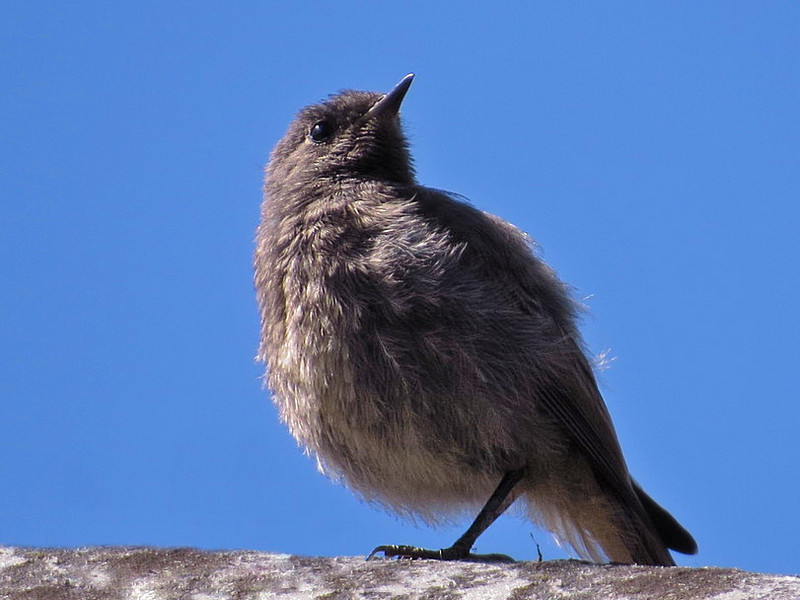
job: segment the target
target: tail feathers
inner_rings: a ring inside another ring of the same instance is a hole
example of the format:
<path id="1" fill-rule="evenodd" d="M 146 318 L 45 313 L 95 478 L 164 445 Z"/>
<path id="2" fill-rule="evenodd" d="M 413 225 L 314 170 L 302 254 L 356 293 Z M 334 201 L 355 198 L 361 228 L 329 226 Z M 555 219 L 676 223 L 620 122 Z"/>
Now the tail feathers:
<path id="1" fill-rule="evenodd" d="M 634 496 L 628 500 L 619 503 L 612 512 L 612 520 L 617 529 L 617 534 L 630 557 L 630 560 L 620 561 L 644 565 L 674 566 L 675 563 L 665 543 L 649 517 L 648 513 Z"/>
<path id="2" fill-rule="evenodd" d="M 543 503 L 529 495 L 528 502 L 531 519 L 553 532 L 560 543 L 571 546 L 581 558 L 595 562 L 610 562 L 668 566 L 676 565 L 667 548 L 690 554 L 696 552 L 696 545 L 690 534 L 664 509 L 642 491 L 634 481 L 632 490 L 622 498 L 617 494 L 604 489 L 600 494 L 587 495 L 579 499 L 572 495 L 570 502 L 557 504 Z"/>
<path id="3" fill-rule="evenodd" d="M 632 562 L 639 564 L 671 566 L 675 564 L 668 549 L 672 549 L 682 553 L 693 554 L 697 551 L 696 542 L 688 532 L 679 524 L 675 518 L 643 491 L 635 481 L 631 480 L 630 492 L 621 495 L 613 492 L 607 495 L 612 506 L 611 519 L 617 527 L 618 533 L 631 556 Z"/>
<path id="4" fill-rule="evenodd" d="M 573 497 L 569 504 L 543 506 L 529 501 L 530 518 L 552 532 L 560 544 L 570 546 L 582 559 L 600 563 L 609 561 L 615 563 L 671 566 L 675 564 L 667 548 L 656 532 L 647 515 L 632 493 L 631 500 L 623 503 L 611 495 L 596 495 L 578 500 Z M 632 502 L 636 504 L 635 508 L 631 507 Z"/>
<path id="5" fill-rule="evenodd" d="M 684 554 L 695 554 L 697 550 L 697 544 L 689 532 L 679 524 L 675 518 L 648 495 L 642 489 L 634 480 L 633 489 L 661 539 L 668 548 Z"/>

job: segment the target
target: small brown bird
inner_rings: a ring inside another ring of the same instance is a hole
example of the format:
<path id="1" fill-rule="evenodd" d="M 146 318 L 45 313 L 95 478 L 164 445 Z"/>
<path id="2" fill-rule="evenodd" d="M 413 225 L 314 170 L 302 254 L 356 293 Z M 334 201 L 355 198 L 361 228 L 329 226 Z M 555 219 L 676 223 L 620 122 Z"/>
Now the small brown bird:
<path id="1" fill-rule="evenodd" d="M 267 364 L 268 383 L 283 419 L 298 442 L 316 456 L 321 471 L 342 481 L 365 499 L 378 502 L 400 514 L 430 521 L 484 506 L 467 532 L 448 549 L 430 550 L 408 546 L 380 546 L 374 550 L 392 556 L 452 559 L 503 559 L 504 555 L 470 555 L 475 540 L 515 499 L 524 504 L 531 519 L 546 528 L 588 560 L 673 566 L 668 548 L 685 553 L 696 553 L 694 538 L 632 480 L 576 325 L 578 307 L 554 272 L 535 255 L 530 238 L 509 223 L 470 206 L 455 195 L 418 185 L 397 113 L 414 76 L 409 74 L 388 95 L 347 90 L 302 110 L 274 150 L 268 167 L 255 256 L 255 280 L 262 325 L 259 358 Z"/>

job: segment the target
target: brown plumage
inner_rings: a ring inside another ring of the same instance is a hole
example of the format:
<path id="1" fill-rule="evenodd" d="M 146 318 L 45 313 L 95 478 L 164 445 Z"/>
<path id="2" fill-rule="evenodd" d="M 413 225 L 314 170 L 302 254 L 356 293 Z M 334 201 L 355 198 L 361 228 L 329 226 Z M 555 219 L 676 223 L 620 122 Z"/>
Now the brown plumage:
<path id="1" fill-rule="evenodd" d="M 663 565 L 674 564 L 667 548 L 692 553 L 697 549 L 690 535 L 632 481 L 576 326 L 577 307 L 565 286 L 535 254 L 528 236 L 502 219 L 480 211 L 451 194 L 417 185 L 397 112 L 412 79 L 409 75 L 388 95 L 348 90 L 301 111 L 273 152 L 268 168 L 255 259 L 255 282 L 262 320 L 260 359 L 267 363 L 268 383 L 282 417 L 299 443 L 317 458 L 320 469 L 365 497 L 404 515 L 415 515 L 433 523 L 442 517 L 481 507 L 490 496 L 496 500 L 473 532 L 442 553 L 406 547 L 381 547 L 387 554 L 466 559 L 473 541 L 515 497 L 525 505 L 531 518 L 590 560 Z"/>

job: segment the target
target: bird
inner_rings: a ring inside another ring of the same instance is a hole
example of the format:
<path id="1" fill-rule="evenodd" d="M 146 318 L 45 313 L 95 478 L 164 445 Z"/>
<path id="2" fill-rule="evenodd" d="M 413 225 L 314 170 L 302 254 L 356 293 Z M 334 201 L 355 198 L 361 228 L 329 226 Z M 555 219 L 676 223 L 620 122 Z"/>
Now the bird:
<path id="1" fill-rule="evenodd" d="M 513 560 L 505 554 L 472 554 L 476 539 L 512 504 L 582 558 L 590 561 L 674 566 L 669 549 L 693 555 L 697 543 L 675 518 L 643 491 L 630 474 L 577 324 L 582 309 L 568 287 L 540 257 L 534 241 L 516 226 L 475 207 L 459 195 L 418 184 L 399 110 L 415 75 L 408 74 L 388 93 L 344 90 L 300 111 L 271 153 L 264 180 L 264 193 L 254 252 L 254 281 L 261 323 L 258 359 L 266 364 L 265 380 L 284 424 L 325 475 L 349 487 L 361 499 L 434 526 L 460 515 L 478 513 L 471 526 L 452 546 L 435 550 L 400 544 L 377 545 L 370 556 L 456 560 Z"/>

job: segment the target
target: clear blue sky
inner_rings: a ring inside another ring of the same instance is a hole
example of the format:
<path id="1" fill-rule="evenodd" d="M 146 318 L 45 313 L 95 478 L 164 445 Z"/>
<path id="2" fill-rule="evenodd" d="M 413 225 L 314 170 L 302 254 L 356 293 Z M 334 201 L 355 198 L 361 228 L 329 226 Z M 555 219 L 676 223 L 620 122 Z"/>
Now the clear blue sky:
<path id="1" fill-rule="evenodd" d="M 774 572 L 800 572 L 800 393 L 797 386 L 800 363 L 800 5 L 796 2 L 526 2 L 477 6 L 468 3 L 160 2 L 65 4 L 27 1 L 3 3 L 0 38 L 0 543 L 42 546 L 117 544 L 246 548 L 301 554 L 358 555 L 383 542 L 448 546 L 466 523 L 439 530 L 416 527 L 363 503 L 319 474 L 278 421 L 254 360 L 259 330 L 250 268 L 264 163 L 298 109 L 344 87 L 386 91 L 409 71 L 418 75 L 402 108 L 421 183 L 462 193 L 478 206 L 514 222 L 540 241 L 545 258 L 590 306 L 584 332 L 593 352 L 608 350 L 617 358 L 600 379 L 633 474 L 697 536 L 701 554 L 677 559 L 685 565 L 719 565 Z M 505 517 L 478 541 L 478 549 L 535 558 L 534 535 L 547 559 L 566 556 L 545 534 L 518 518 Z"/>

